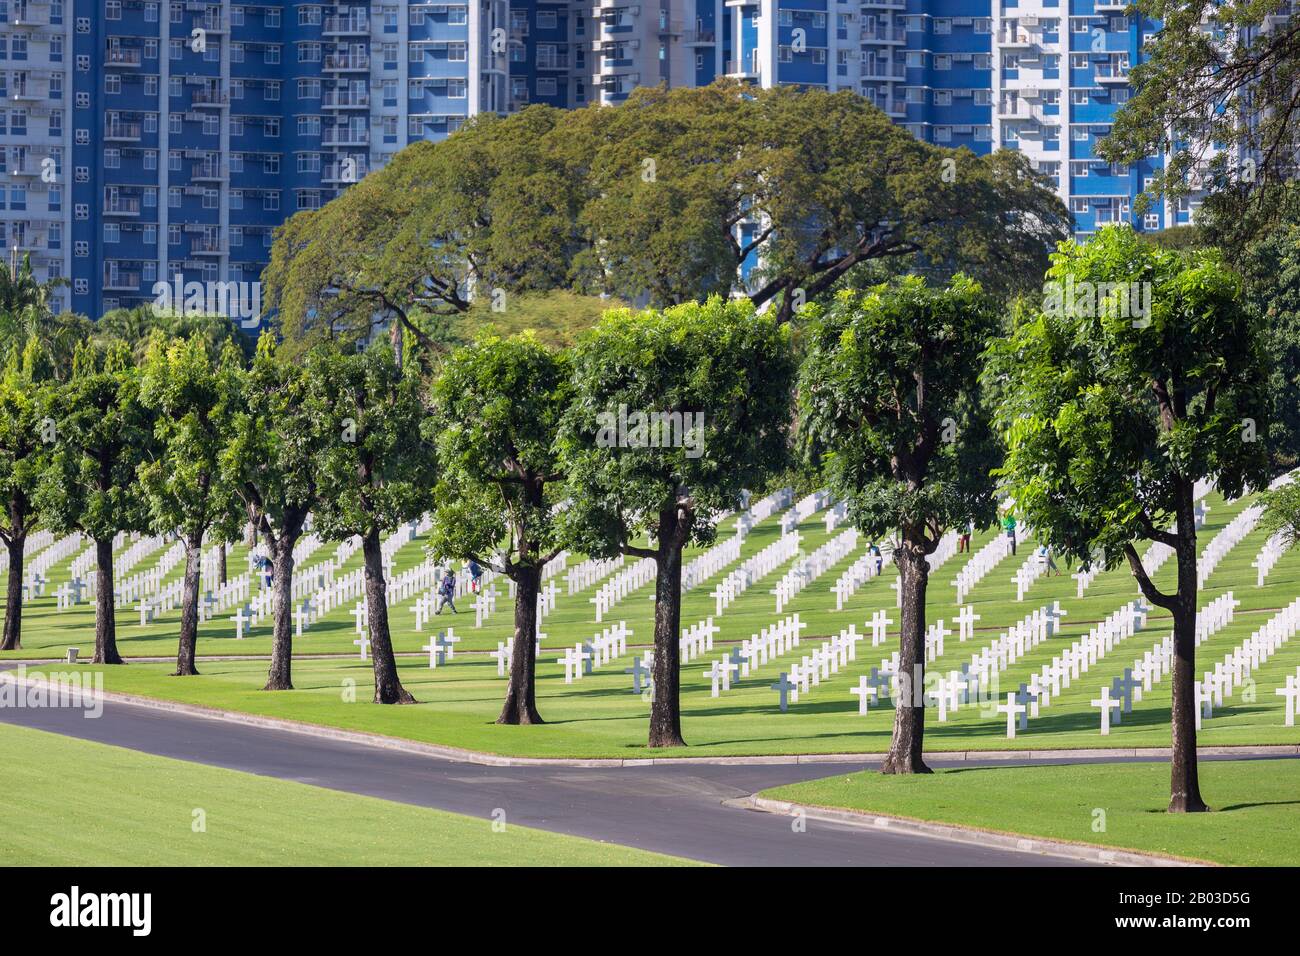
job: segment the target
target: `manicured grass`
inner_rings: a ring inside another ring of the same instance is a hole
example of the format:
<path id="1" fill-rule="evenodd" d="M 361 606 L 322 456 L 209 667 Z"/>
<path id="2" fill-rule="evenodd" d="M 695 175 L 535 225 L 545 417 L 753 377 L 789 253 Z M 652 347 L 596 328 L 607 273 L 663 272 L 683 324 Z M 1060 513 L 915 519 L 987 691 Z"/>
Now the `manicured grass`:
<path id="1" fill-rule="evenodd" d="M 372 706 L 370 663 L 351 659 L 307 660 L 301 655 L 356 652 L 350 602 L 295 640 L 294 692 L 264 693 L 265 660 L 200 661 L 198 678 L 170 678 L 171 665 L 142 663 L 103 669 L 107 689 L 513 755 L 644 757 L 649 704 L 631 691 L 630 653 L 573 684 L 564 685 L 560 653 L 614 621 L 625 620 L 634 632 L 630 644 L 648 644 L 652 630 L 652 585 L 630 593 L 597 625 L 590 600 L 592 587 L 571 596 L 560 578 L 557 605 L 541 626 L 546 635 L 538 668 L 542 727 L 513 728 L 494 725 L 505 686 L 494 662 L 479 652 L 511 637 L 511 605 L 503 583 L 496 613 L 477 630 L 472 613 L 434 619 L 439 628 L 453 626 L 461 639 L 455 659 L 434 672 L 420 650 L 434 631 L 415 632 L 409 601 L 390 608 L 395 649 L 402 653 L 400 675 L 421 704 L 397 708 Z M 849 688 L 898 647 L 892 566 L 864 586 L 837 612 L 830 586 L 867 545 L 864 538 L 856 550 L 798 594 L 782 613 L 798 613 L 805 625 L 803 646 L 741 678 L 730 692 L 713 699 L 704 672 L 738 642 L 777 620 L 771 590 L 788 565 L 759 580 L 718 617 L 718 647 L 682 668 L 682 708 L 687 749 L 672 756 L 884 751 L 894 714 L 887 705 L 860 716 Z M 1091 699 L 1171 630 L 1169 615 L 1157 610 L 1143 631 L 1117 646 L 1008 741 L 1004 716 L 967 705 L 939 724 L 936 714 L 927 718 L 928 750 L 1042 748 L 1157 747 L 1169 745 L 1169 681 L 1159 684 L 1104 738 Z M 1126 568 L 1100 574 L 1080 599 L 1069 574 L 1038 579 L 1020 602 L 1010 578 L 1034 549 L 1023 541 L 1018 555 L 999 563 L 965 600 L 981 616 L 974 636 L 962 643 L 952 633 L 930 673 L 951 672 L 1036 608 L 1058 600 L 1066 614 L 1063 630 L 1000 675 L 1001 699 L 1100 619 L 1136 598 L 1135 584 Z M 1230 589 L 1240 604 L 1236 621 L 1198 648 L 1198 672 L 1204 672 L 1300 592 L 1300 548 L 1283 556 L 1263 587 L 1257 587 L 1252 563 L 1265 537 L 1258 529 L 1231 550 L 1202 588 L 1201 606 Z M 1300 666 L 1300 639 L 1293 639 L 1255 673 L 1253 686 L 1238 689 L 1204 726 L 1202 745 L 1300 744 L 1300 730 L 1283 726 L 1282 699 L 1273 692 Z M 876 610 L 885 610 L 892 620 L 886 644 L 859 643 L 856 662 L 805 694 L 783 715 L 770 685 L 820 641 L 852 624 L 862 633 Z M 88 656 L 92 641 L 90 608 L 58 611 L 49 596 L 32 602 L 24 624 L 24 649 L 14 657 L 50 656 L 75 643 Z M 175 655 L 175 614 L 142 628 L 131 608 L 119 611 L 119 646 L 124 655 Z M 223 615 L 200 627 L 199 653 L 247 657 L 270 652 L 269 625 L 263 624 L 247 640 L 233 640 L 233 627 Z M 927 618 L 955 625 L 954 576 L 969 557 L 957 554 L 931 574 Z M 683 627 L 716 613 L 711 592 L 720 574 L 683 595 Z M 1210 496 L 1210 518 L 1200 534 L 1201 549 L 1247 504 Z M 777 516 L 758 524 L 742 546 L 742 560 L 778 538 Z M 820 514 L 801 525 L 805 553 L 830 538 Z M 422 541 L 415 541 L 395 553 L 396 571 L 423 560 Z M 1168 588 L 1174 571 L 1172 560 L 1162 568 L 1157 581 Z M 67 562 L 50 570 L 51 592 L 67 569 Z M 333 554 L 328 545 L 306 562 L 308 566 Z M 974 540 L 976 551 L 992 537 L 988 531 Z M 245 566 L 239 554 L 231 562 L 232 572 Z"/>
<path id="2" fill-rule="evenodd" d="M 1169 771 L 1164 764 L 1124 764 L 954 769 L 921 776 L 889 776 L 870 771 L 780 787 L 761 793 L 764 797 L 809 805 L 842 808 L 1073 842 L 1105 845 L 1232 865 L 1295 866 L 1300 863 L 1300 759 L 1200 762 L 1201 791 L 1213 813 L 1167 814 Z"/>
<path id="3" fill-rule="evenodd" d="M 0 834 L 0 866 L 204 865 L 393 865 L 416 866 L 465 865 L 635 866 L 687 864 L 691 861 L 508 824 L 494 833 L 491 819 L 480 819 L 150 755 L 0 723 L 0 760 L 10 798 Z M 194 832 L 197 811 L 202 811 L 205 831 Z"/>

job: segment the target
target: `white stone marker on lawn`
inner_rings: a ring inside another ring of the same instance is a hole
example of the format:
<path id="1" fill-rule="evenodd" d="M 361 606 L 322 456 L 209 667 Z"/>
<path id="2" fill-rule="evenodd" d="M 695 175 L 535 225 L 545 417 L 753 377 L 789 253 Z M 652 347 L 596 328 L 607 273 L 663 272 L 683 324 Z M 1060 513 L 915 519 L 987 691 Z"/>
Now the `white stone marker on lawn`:
<path id="1" fill-rule="evenodd" d="M 875 687 L 870 685 L 867 676 L 863 675 L 856 686 L 851 688 L 849 692 L 859 698 L 858 707 L 858 715 L 866 715 L 869 710 L 870 701 L 875 698 L 877 691 Z"/>
<path id="2" fill-rule="evenodd" d="M 981 616 L 975 613 L 973 605 L 965 605 L 960 610 L 956 618 L 957 623 L 959 624 L 959 642 L 965 642 L 969 637 L 973 636 L 974 622 L 980 620 Z"/>
<path id="3" fill-rule="evenodd" d="M 1017 716 L 1027 710 L 1024 706 L 1017 703 L 1015 692 L 1008 692 L 1006 696 L 1006 703 L 997 705 L 996 710 L 1007 714 L 1007 727 L 1006 734 L 1009 739 L 1014 739 L 1016 735 Z"/>
<path id="4" fill-rule="evenodd" d="M 361 660 L 367 660 L 367 653 L 370 642 L 368 638 L 363 634 L 359 639 L 353 641 L 354 645 L 359 647 L 359 655 Z"/>
<path id="5" fill-rule="evenodd" d="M 230 620 L 234 622 L 236 626 L 236 639 L 244 639 L 244 626 L 250 623 L 251 619 L 247 613 L 248 609 L 246 605 L 239 608 L 236 614 Z"/>
<path id="6" fill-rule="evenodd" d="M 1111 710 L 1122 707 L 1122 700 L 1110 697 L 1110 687 L 1103 687 L 1101 691 L 1101 698 L 1091 700 L 1091 706 L 1101 708 L 1101 735 L 1109 735 L 1111 723 Z"/>
<path id="7" fill-rule="evenodd" d="M 1300 684 L 1295 676 L 1289 674 L 1286 679 L 1286 687 L 1275 689 L 1275 694 L 1285 697 L 1285 710 L 1284 725 L 1288 727 L 1294 726 L 1297 706 L 1297 699 L 1300 699 Z"/>
<path id="8" fill-rule="evenodd" d="M 787 712 L 790 692 L 794 690 L 794 699 L 797 700 L 797 685 L 789 682 L 787 672 L 781 672 L 777 683 L 770 685 L 770 689 L 777 690 L 780 695 L 780 709 L 783 713 Z"/>

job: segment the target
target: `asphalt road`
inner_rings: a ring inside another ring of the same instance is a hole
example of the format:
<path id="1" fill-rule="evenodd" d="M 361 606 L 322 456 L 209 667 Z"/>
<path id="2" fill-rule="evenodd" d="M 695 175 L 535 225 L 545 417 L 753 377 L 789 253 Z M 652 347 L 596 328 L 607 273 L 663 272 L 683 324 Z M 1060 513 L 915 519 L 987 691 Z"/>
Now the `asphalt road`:
<path id="1" fill-rule="evenodd" d="M 609 769 L 530 767 L 493 768 L 108 702 L 100 719 L 86 719 L 79 708 L 0 709 L 0 721 L 175 758 L 489 819 L 498 808 L 505 811 L 507 822 L 726 865 L 959 866 L 1055 866 L 1072 864 L 1063 859 L 807 819 L 805 832 L 794 832 L 791 818 L 727 806 L 723 802 L 772 786 L 852 771 L 856 765 L 666 766 Z"/>

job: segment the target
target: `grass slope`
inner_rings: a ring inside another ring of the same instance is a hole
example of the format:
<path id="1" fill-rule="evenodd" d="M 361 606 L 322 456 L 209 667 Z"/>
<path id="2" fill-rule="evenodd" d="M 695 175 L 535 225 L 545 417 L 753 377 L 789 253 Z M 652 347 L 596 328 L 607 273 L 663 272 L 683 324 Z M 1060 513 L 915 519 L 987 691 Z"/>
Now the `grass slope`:
<path id="1" fill-rule="evenodd" d="M 150 755 L 0 723 L 0 761 L 11 798 L 0 834 L 0 866 L 198 865 L 396 865 L 419 866 L 456 865 L 641 866 L 683 864 L 689 861 L 508 824 L 502 832 L 493 832 L 491 819 L 480 819 Z M 195 810 L 205 813 L 206 832 L 194 832 Z"/>
<path id="2" fill-rule="evenodd" d="M 761 793 L 764 797 L 810 805 L 851 809 L 1018 834 L 1152 852 L 1233 865 L 1296 866 L 1300 861 L 1300 760 L 1203 761 L 1200 766 L 1201 789 L 1214 812 L 1177 815 L 1167 814 L 1169 768 L 1161 764 L 1132 764 L 944 769 L 930 776 L 888 776 L 870 771 L 780 787 Z"/>
<path id="3" fill-rule="evenodd" d="M 594 586 L 570 596 L 561 577 L 557 606 L 541 625 L 546 635 L 539 664 L 539 705 L 547 726 L 520 729 L 494 725 L 505 686 L 493 661 L 478 653 L 511 638 L 511 605 L 503 582 L 496 612 L 477 630 L 472 612 L 435 619 L 438 627 L 452 626 L 462 640 L 455 660 L 432 672 L 424 656 L 401 658 L 402 679 L 422 704 L 399 708 L 373 706 L 370 664 L 353 659 L 307 660 L 300 655 L 356 652 L 351 603 L 337 609 L 295 641 L 294 692 L 264 693 L 265 660 L 202 661 L 200 678 L 168 677 L 172 665 L 138 663 L 104 670 L 107 689 L 509 754 L 549 756 L 643 756 L 649 704 L 631 691 L 630 654 L 569 686 L 557 659 L 565 648 L 600 631 L 590 600 Z M 898 647 L 893 566 L 857 591 L 838 612 L 829 588 L 867 545 L 860 539 L 858 548 L 797 595 L 782 614 L 799 613 L 805 624 L 804 643 L 856 624 L 861 634 L 874 610 L 886 610 L 894 622 L 885 645 L 859 644 L 857 660 L 781 713 L 770 685 L 808 650 L 801 649 L 760 667 L 719 698 L 712 698 L 703 672 L 730 649 L 725 643 L 682 668 L 684 737 L 693 746 L 679 755 L 881 751 L 887 746 L 894 713 L 887 705 L 860 717 L 849 688 Z M 1157 610 L 1144 630 L 1111 652 L 1042 711 L 1014 741 L 1006 739 L 1004 717 L 965 706 L 945 723 L 927 719 L 927 747 L 934 750 L 1167 746 L 1170 682 L 1159 683 L 1106 738 L 1090 699 L 1171 630 L 1169 615 Z M 1000 562 L 966 599 L 981 617 L 975 635 L 963 644 L 953 635 L 931 671 L 952 671 L 1034 609 L 1058 599 L 1066 613 L 1064 630 L 1000 675 L 1003 696 L 1090 627 L 1137 596 L 1127 568 L 1100 574 L 1080 599 L 1068 574 L 1037 579 L 1019 602 L 1011 578 L 1034 548 L 1022 542 L 1019 555 Z M 1240 604 L 1236 621 L 1198 648 L 1198 673 L 1208 669 L 1300 592 L 1300 548 L 1285 554 L 1260 588 L 1252 563 L 1266 537 L 1257 529 L 1230 551 L 1201 590 L 1200 605 L 1231 589 Z M 1203 745 L 1300 744 L 1300 728 L 1282 726 L 1282 699 L 1273 692 L 1300 666 L 1300 639 L 1292 639 L 1207 721 L 1199 739 Z M 94 619 L 89 605 L 59 612 L 51 595 L 31 602 L 24 616 L 24 650 L 4 658 L 60 655 L 70 643 L 89 653 Z M 741 641 L 776 620 L 772 589 L 788 565 L 759 580 L 716 619 L 719 642 Z M 176 613 L 142 628 L 133 608 L 121 608 L 118 617 L 120 650 L 127 656 L 176 654 Z M 200 626 L 199 654 L 245 657 L 270 653 L 269 623 L 239 641 L 226 614 Z M 958 554 L 931 574 L 927 614 L 953 628 L 956 609 L 952 580 L 968 558 Z M 652 630 L 652 585 L 628 594 L 605 618 L 605 624 L 624 619 L 633 630 L 632 644 L 648 644 Z M 433 631 L 414 632 L 410 600 L 390 607 L 396 650 L 419 655 Z M 734 563 L 683 596 L 683 627 L 714 614 L 713 586 Z M 1210 518 L 1200 533 L 1201 549 L 1248 503 L 1209 496 Z M 778 539 L 777 515 L 757 525 L 741 547 L 741 561 Z M 800 526 L 805 554 L 830 539 L 820 514 Z M 423 560 L 422 540 L 399 549 L 393 565 L 398 572 Z M 48 596 L 66 576 L 70 560 L 51 568 Z M 1169 588 L 1175 568 L 1170 560 L 1156 578 Z M 309 567 L 333 554 L 327 545 L 305 562 Z M 242 550 L 231 559 L 232 573 L 246 567 Z M 973 542 L 977 550 L 992 537 L 986 532 Z M 357 553 L 340 570 L 358 566 Z"/>

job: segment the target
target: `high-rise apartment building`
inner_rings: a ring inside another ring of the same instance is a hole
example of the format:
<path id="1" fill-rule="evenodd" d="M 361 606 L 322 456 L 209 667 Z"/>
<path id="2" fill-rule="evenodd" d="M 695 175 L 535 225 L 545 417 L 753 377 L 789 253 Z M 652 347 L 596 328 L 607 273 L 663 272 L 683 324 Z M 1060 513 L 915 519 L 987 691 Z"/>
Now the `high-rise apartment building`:
<path id="1" fill-rule="evenodd" d="M 762 85 L 797 84 L 859 93 L 924 141 L 986 152 L 998 146 L 1022 150 L 1055 182 L 1084 236 L 1105 222 L 1134 220 L 1133 201 L 1162 158 L 1119 169 L 1095 159 L 1094 146 L 1129 93 L 1127 75 L 1158 25 L 1109 0 L 474 0 L 430 3 L 398 0 L 320 4 L 282 0 L 0 0 L 0 228 L 7 249 L 31 254 L 39 275 L 67 277 L 62 305 L 95 317 L 114 307 L 154 302 L 158 282 L 218 285 L 254 284 L 267 261 L 273 228 L 297 210 L 316 208 L 414 140 L 443 138 L 478 112 L 509 113 L 536 101 L 562 107 L 619 103 L 641 85 L 701 86 L 724 74 Z M 1152 208 L 1134 225 L 1154 230 L 1190 221 L 1192 204 Z"/>

